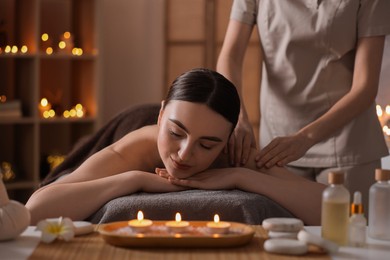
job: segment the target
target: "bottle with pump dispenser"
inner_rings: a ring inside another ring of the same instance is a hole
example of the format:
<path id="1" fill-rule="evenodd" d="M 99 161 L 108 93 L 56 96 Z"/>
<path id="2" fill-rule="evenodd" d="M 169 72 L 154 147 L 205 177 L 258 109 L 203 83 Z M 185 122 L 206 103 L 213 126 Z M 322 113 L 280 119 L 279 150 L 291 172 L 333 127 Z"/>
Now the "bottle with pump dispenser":
<path id="1" fill-rule="evenodd" d="M 349 220 L 349 237 L 348 241 L 350 246 L 359 247 L 364 247 L 366 242 L 366 229 L 367 221 L 364 215 L 362 201 L 362 197 L 361 192 L 357 191 L 354 194 L 353 202 L 351 205 L 351 216 Z"/>
<path id="2" fill-rule="evenodd" d="M 377 182 L 370 187 L 369 194 L 369 215 L 368 235 L 373 238 L 377 239 L 390 240 L 390 181 L 390 170 L 376 169 L 375 174 L 375 178 Z"/>
<path id="3" fill-rule="evenodd" d="M 322 198 L 322 212 L 321 217 L 322 233 L 322 237 L 330 240 L 340 245 L 347 245 L 348 241 L 348 226 L 349 216 L 350 198 L 350 194 L 348 190 L 343 186 L 344 180 L 344 174 L 341 172 L 330 172 L 328 175 L 328 181 L 330 185 L 323 191 Z"/>

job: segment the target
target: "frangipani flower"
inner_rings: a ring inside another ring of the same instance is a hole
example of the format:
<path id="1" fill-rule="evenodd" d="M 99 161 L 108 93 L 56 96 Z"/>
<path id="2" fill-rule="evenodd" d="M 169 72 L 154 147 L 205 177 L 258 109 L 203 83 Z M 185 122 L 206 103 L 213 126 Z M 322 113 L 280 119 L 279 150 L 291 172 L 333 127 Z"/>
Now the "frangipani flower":
<path id="1" fill-rule="evenodd" d="M 40 221 L 37 225 L 37 230 L 43 231 L 42 232 L 41 241 L 46 242 L 44 243 L 49 243 L 53 242 L 56 238 L 62 239 L 66 241 L 70 241 L 74 236 L 75 235 L 73 223 L 71 219 L 61 217 L 57 219 L 48 219 Z"/>

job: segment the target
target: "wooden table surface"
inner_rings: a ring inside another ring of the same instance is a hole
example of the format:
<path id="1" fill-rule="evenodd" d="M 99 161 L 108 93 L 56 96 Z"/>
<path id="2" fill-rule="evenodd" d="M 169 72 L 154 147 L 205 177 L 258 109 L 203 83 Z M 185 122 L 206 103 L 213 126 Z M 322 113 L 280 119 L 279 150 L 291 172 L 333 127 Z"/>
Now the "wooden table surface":
<path id="1" fill-rule="evenodd" d="M 40 243 L 29 259 L 86 259 L 90 260 L 99 259 L 168 259 L 172 260 L 199 259 L 205 260 L 212 259 L 224 260 L 233 259 L 249 259 L 257 260 L 261 259 L 270 260 L 297 259 L 330 259 L 329 255 L 312 253 L 302 256 L 289 256 L 266 253 L 263 249 L 263 244 L 267 236 L 267 234 L 261 226 L 252 226 L 255 230 L 255 235 L 252 241 L 248 244 L 244 246 L 232 248 L 193 249 L 193 248 L 186 249 L 182 248 L 123 248 L 110 245 L 105 242 L 97 231 L 88 235 L 76 237 L 72 240 L 68 242 L 57 240 L 50 244 Z"/>

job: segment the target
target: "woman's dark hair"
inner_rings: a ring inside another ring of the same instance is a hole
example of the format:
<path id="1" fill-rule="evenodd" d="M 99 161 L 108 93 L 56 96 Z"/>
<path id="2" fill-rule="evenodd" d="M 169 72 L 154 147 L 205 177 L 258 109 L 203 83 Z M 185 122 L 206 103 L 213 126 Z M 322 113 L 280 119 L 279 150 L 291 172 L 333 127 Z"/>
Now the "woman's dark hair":
<path id="1" fill-rule="evenodd" d="M 165 101 L 165 106 L 172 100 L 186 101 L 208 105 L 207 106 L 211 109 L 221 115 L 230 122 L 233 124 L 233 130 L 237 123 L 240 110 L 240 101 L 238 93 L 235 86 L 221 74 L 212 70 L 201 68 L 196 68 L 184 73 L 174 80 L 167 94 Z"/>

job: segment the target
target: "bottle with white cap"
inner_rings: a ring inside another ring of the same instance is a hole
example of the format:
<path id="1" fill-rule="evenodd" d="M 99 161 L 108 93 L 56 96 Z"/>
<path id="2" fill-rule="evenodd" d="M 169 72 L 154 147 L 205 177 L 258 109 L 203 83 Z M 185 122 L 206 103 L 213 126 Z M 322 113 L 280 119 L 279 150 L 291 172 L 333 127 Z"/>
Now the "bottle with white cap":
<path id="1" fill-rule="evenodd" d="M 366 229 L 367 221 L 364 215 L 362 201 L 362 197 L 361 192 L 357 191 L 354 194 L 353 204 L 352 202 L 351 207 L 351 216 L 349 220 L 349 228 L 348 226 L 349 233 L 349 237 L 348 241 L 350 246 L 359 247 L 364 247 L 366 242 Z"/>
<path id="2" fill-rule="evenodd" d="M 322 198 L 322 208 L 321 217 L 322 233 L 322 237 L 330 240 L 340 245 L 347 245 L 348 241 L 348 224 L 349 216 L 350 198 L 350 194 L 348 190 L 343 186 L 344 180 L 344 172 L 330 172 L 328 175 L 328 181 L 330 185 L 323 191 Z"/>
<path id="3" fill-rule="evenodd" d="M 390 182 L 389 184 L 390 176 L 390 170 L 376 169 L 375 174 L 375 178 L 377 182 L 370 187 L 369 194 L 369 218 L 368 235 L 373 238 L 377 239 L 390 240 Z"/>

